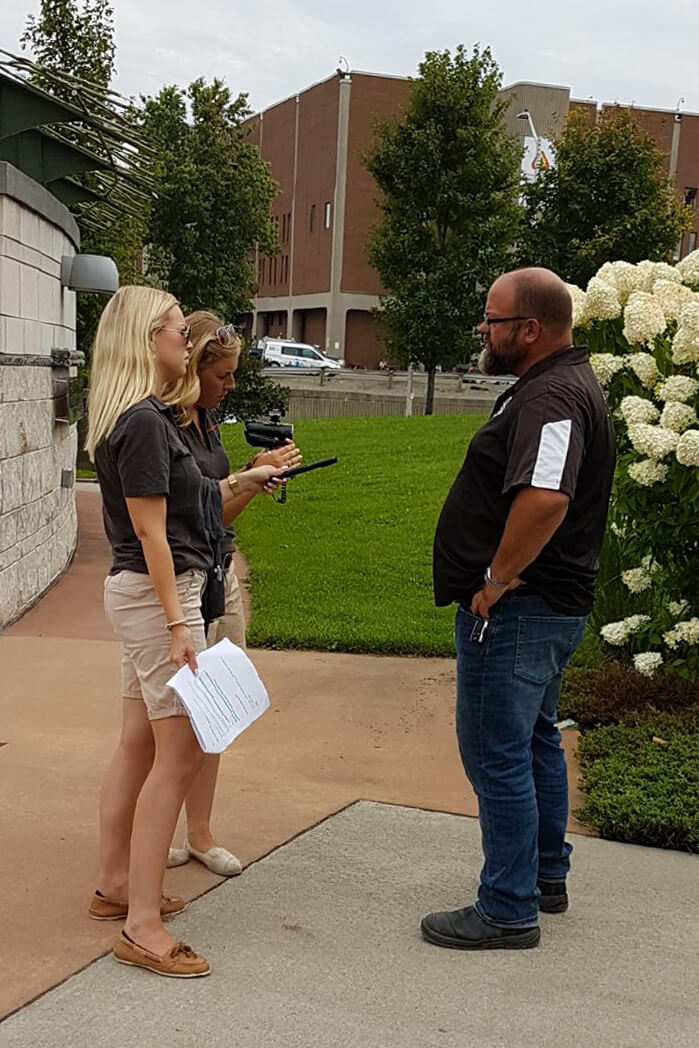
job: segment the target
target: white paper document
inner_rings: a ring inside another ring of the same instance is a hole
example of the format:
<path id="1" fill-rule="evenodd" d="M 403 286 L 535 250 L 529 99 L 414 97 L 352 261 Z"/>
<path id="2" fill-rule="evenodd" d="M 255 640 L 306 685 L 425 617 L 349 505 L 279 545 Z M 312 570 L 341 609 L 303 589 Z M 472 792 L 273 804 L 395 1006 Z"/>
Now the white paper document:
<path id="1" fill-rule="evenodd" d="M 176 691 L 187 710 L 194 731 L 203 751 L 211 753 L 222 753 L 232 741 L 270 707 L 268 694 L 254 666 L 244 651 L 225 638 L 197 656 L 198 674 L 194 675 L 188 666 L 183 667 L 167 683 Z"/>

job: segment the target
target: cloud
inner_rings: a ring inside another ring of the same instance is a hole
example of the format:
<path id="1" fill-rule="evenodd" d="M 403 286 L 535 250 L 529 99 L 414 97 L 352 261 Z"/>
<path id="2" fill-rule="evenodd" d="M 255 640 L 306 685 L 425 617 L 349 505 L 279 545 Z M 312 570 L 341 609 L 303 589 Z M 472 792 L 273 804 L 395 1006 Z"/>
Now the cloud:
<path id="1" fill-rule="evenodd" d="M 234 92 L 247 91 L 254 109 L 263 108 L 333 74 L 341 54 L 354 69 L 399 75 L 414 75 L 425 51 L 479 43 L 490 46 L 507 83 L 520 80 L 569 85 L 575 97 L 635 103 L 639 106 L 673 108 L 681 94 L 686 97 L 685 109 L 699 111 L 699 90 L 691 48 L 682 43 L 699 36 L 699 8 L 688 0 L 672 0 L 640 13 L 636 0 L 589 0 L 585 6 L 563 4 L 558 0 L 499 0 L 498 4 L 468 5 L 456 0 L 355 0 L 347 6 L 323 0 L 263 0 L 247 5 L 231 5 L 225 0 L 169 0 L 114 0 L 117 43 L 117 89 L 126 94 L 152 93 L 165 83 L 187 84 L 198 76 L 224 78 Z M 27 15 L 7 4 L 0 16 L 1 46 L 15 51 Z"/>

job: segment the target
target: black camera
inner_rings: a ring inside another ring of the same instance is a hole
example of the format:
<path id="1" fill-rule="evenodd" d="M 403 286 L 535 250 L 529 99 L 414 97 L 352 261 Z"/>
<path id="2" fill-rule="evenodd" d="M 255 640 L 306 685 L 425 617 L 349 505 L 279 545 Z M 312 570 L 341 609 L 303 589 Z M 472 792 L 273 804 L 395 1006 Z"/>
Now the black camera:
<path id="1" fill-rule="evenodd" d="M 282 447 L 287 440 L 293 440 L 294 428 L 292 424 L 283 424 L 281 420 L 282 410 L 274 410 L 269 413 L 269 421 L 247 421 L 244 425 L 244 434 L 246 442 L 252 447 L 270 450 Z"/>

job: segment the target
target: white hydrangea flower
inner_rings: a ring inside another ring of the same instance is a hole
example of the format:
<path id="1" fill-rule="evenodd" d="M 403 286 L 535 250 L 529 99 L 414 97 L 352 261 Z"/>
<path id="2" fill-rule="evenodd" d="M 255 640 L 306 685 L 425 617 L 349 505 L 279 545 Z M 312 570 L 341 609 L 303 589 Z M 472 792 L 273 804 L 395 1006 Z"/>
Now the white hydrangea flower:
<path id="1" fill-rule="evenodd" d="M 667 402 L 671 401 L 680 402 L 686 402 L 693 398 L 699 390 L 699 381 L 691 377 L 683 375 L 676 375 L 666 378 L 660 386 L 655 390 L 655 394 L 662 401 Z"/>
<path id="2" fill-rule="evenodd" d="M 628 636 L 628 632 L 623 621 L 617 622 L 609 623 L 602 627 L 600 633 L 603 639 L 609 644 L 615 646 L 620 646 L 626 643 Z"/>
<path id="3" fill-rule="evenodd" d="M 626 359 L 627 366 L 631 367 L 643 385 L 647 388 L 652 388 L 657 382 L 660 376 L 655 360 L 650 353 L 635 353 L 629 355 Z"/>
<path id="4" fill-rule="evenodd" d="M 566 284 L 572 300 L 573 310 L 572 326 L 575 328 L 585 324 L 587 317 L 586 293 L 576 285 L 572 284 Z"/>
<path id="5" fill-rule="evenodd" d="M 625 422 L 629 425 L 636 423 L 652 423 L 658 421 L 660 413 L 658 409 L 651 401 L 641 397 L 633 396 L 627 396 L 622 399 L 619 410 Z"/>
<path id="6" fill-rule="evenodd" d="M 660 418 L 660 426 L 664 428 L 672 430 L 678 433 L 681 433 L 699 421 L 693 408 L 687 404 L 670 401 L 665 405 Z"/>
<path id="7" fill-rule="evenodd" d="M 681 274 L 676 267 L 664 262 L 654 262 L 653 266 L 651 282 L 651 289 L 655 292 L 658 282 L 670 282 L 679 285 L 683 284 Z"/>
<path id="8" fill-rule="evenodd" d="M 636 289 L 645 292 L 650 292 L 654 280 L 656 263 L 644 259 L 635 266 L 635 271 Z"/>
<path id="9" fill-rule="evenodd" d="M 605 263 L 596 274 L 596 278 L 607 284 L 611 284 L 617 291 L 620 302 L 623 306 L 633 291 L 640 289 L 642 281 L 642 275 L 637 272 L 637 268 L 634 264 L 621 260 L 613 262 Z"/>
<path id="10" fill-rule="evenodd" d="M 672 601 L 667 604 L 667 609 L 673 617 L 678 617 L 683 614 L 689 608 L 688 600 L 682 599 L 678 602 Z"/>
<path id="11" fill-rule="evenodd" d="M 679 438 L 676 449 L 676 458 L 681 465 L 688 466 L 699 466 L 699 429 L 687 429 Z"/>
<path id="12" fill-rule="evenodd" d="M 629 476 L 637 483 L 643 486 L 651 487 L 655 484 L 664 482 L 668 473 L 668 466 L 662 463 L 653 460 L 645 459 L 639 462 L 631 464 L 628 468 Z"/>
<path id="13" fill-rule="evenodd" d="M 676 449 L 679 437 L 674 431 L 664 429 L 658 426 L 641 423 L 636 423 L 628 427 L 629 438 L 635 450 L 655 461 L 660 460 Z"/>
<path id="14" fill-rule="evenodd" d="M 655 337 L 665 331 L 666 325 L 665 315 L 658 300 L 652 294 L 642 291 L 635 291 L 630 296 L 624 311 L 624 325 L 623 334 L 629 343 L 652 346 Z"/>
<path id="15" fill-rule="evenodd" d="M 699 294 L 693 293 L 691 297 L 683 304 L 678 316 L 678 321 L 680 326 L 689 328 L 695 332 L 699 332 Z"/>
<path id="16" fill-rule="evenodd" d="M 586 315 L 588 319 L 614 319 L 620 315 L 622 310 L 620 299 L 616 287 L 593 276 L 588 284 L 586 294 Z"/>
<path id="17" fill-rule="evenodd" d="M 677 366 L 699 360 L 699 330 L 686 326 L 679 326 L 672 342 L 672 360 Z"/>
<path id="18" fill-rule="evenodd" d="M 694 285 L 699 284 L 699 250 L 695 250 L 689 254 L 677 264 L 677 269 L 681 276 L 684 283 Z"/>
<path id="19" fill-rule="evenodd" d="M 694 293 L 691 289 L 680 283 L 664 279 L 660 279 L 653 286 L 653 296 L 658 302 L 668 323 L 677 319 L 684 304 L 692 298 Z"/>
<path id="20" fill-rule="evenodd" d="M 624 644 L 632 634 L 638 632 L 644 625 L 650 621 L 650 616 L 646 615 L 632 615 L 623 620 L 607 624 L 600 631 L 601 635 L 606 642 L 610 644 L 619 646 Z"/>
<path id="21" fill-rule="evenodd" d="M 636 568 L 627 570 L 622 572 L 621 577 L 623 582 L 631 593 L 635 594 L 643 592 L 652 586 L 652 577 L 650 571 L 644 566 Z"/>
<path id="22" fill-rule="evenodd" d="M 601 385 L 606 386 L 618 371 L 625 366 L 625 358 L 607 353 L 601 354 L 592 354 L 590 357 L 590 364 L 594 373 Z"/>
<path id="23" fill-rule="evenodd" d="M 641 674 L 648 677 L 653 677 L 655 673 L 663 663 L 663 659 L 661 654 L 657 652 L 645 652 L 634 655 L 634 665 L 637 671 Z"/>
<path id="24" fill-rule="evenodd" d="M 696 617 L 677 624 L 669 631 L 664 634 L 663 638 L 668 647 L 674 649 L 681 643 L 686 643 L 691 645 L 695 645 L 699 643 L 699 618 Z"/>
<path id="25" fill-rule="evenodd" d="M 625 529 L 619 526 L 615 521 L 610 524 L 610 529 L 615 536 L 622 538 L 625 536 Z"/>

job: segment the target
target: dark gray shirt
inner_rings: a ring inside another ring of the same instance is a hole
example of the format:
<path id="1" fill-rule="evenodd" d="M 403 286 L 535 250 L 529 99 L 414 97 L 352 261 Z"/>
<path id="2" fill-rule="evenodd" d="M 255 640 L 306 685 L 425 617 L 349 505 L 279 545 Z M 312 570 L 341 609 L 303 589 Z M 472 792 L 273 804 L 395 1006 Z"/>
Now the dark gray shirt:
<path id="1" fill-rule="evenodd" d="M 166 496 L 166 534 L 173 558 L 176 576 L 191 569 L 208 570 L 211 562 L 210 545 L 204 529 L 200 495 L 201 473 L 179 430 L 169 408 L 152 396 L 129 408 L 120 416 L 111 435 L 100 444 L 95 453 L 95 466 L 102 494 L 104 526 L 112 548 L 113 559 L 110 575 L 125 570 L 148 573 L 141 543 L 133 528 L 126 504 L 126 498 L 162 495 Z"/>
<path id="2" fill-rule="evenodd" d="M 202 408 L 196 408 L 199 422 L 199 429 L 193 422 L 189 425 L 181 427 L 181 433 L 203 476 L 222 481 L 230 474 L 230 465 L 227 453 L 222 443 L 218 426 L 211 414 Z M 235 551 L 233 526 L 229 526 L 226 530 L 221 544 L 223 556 Z"/>
<path id="3" fill-rule="evenodd" d="M 496 401 L 491 418 L 470 441 L 467 456 L 442 509 L 434 544 L 434 584 L 436 604 L 469 603 L 482 584 L 484 572 L 498 548 L 514 497 L 523 486 L 564 492 L 571 499 L 565 519 L 534 561 L 520 574 L 523 581 L 557 611 L 574 616 L 586 615 L 592 609 L 599 554 L 605 528 L 615 463 L 615 437 L 606 402 L 583 347 L 564 347 L 533 366 Z"/>

